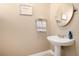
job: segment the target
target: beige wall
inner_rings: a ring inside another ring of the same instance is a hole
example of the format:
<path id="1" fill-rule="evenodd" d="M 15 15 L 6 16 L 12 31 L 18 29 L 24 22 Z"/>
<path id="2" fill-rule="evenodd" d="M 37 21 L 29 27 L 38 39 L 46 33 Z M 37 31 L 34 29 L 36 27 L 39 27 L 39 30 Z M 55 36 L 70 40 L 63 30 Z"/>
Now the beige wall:
<path id="1" fill-rule="evenodd" d="M 78 10 L 77 11 L 74 15 L 72 20 L 68 26 L 61 28 L 57 26 L 55 19 L 55 17 L 57 13 L 57 11 L 59 7 L 59 5 L 63 5 L 61 4 L 51 4 L 50 15 L 50 24 L 51 28 L 50 26 L 51 30 L 50 28 L 51 32 L 50 35 L 55 35 L 59 34 L 66 35 L 69 30 L 73 32 L 73 36 L 75 40 L 75 42 L 73 46 L 69 47 L 62 47 L 63 56 L 64 55 L 79 55 L 79 4 L 74 4 L 74 8 Z"/>
<path id="2" fill-rule="evenodd" d="M 36 30 L 35 25 L 34 23 L 36 19 L 40 17 L 45 17 L 48 21 L 49 19 L 49 8 L 50 10 L 49 4 L 32 4 L 33 10 L 33 15 L 31 16 L 24 16 L 19 14 L 19 5 L 17 4 L 0 4 L 0 55 L 28 55 L 36 52 L 43 51 L 49 49 L 49 43 L 46 39 L 47 33 L 38 33 Z"/>

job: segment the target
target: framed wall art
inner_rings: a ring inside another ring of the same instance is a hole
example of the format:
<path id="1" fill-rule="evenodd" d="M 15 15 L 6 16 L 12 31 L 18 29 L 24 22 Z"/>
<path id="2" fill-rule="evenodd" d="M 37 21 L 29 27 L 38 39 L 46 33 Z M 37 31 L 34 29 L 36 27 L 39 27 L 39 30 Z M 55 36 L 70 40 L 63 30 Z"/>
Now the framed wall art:
<path id="1" fill-rule="evenodd" d="M 31 16 L 32 14 L 32 6 L 27 4 L 20 4 L 20 15 L 24 15 Z"/>

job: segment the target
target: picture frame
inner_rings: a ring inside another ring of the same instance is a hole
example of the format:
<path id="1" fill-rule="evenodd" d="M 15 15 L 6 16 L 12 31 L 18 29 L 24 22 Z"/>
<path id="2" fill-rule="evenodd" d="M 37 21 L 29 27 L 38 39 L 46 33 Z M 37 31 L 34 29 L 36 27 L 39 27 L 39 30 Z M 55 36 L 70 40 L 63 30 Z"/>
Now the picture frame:
<path id="1" fill-rule="evenodd" d="M 19 6 L 20 10 L 20 15 L 32 16 L 32 6 L 27 4 L 20 4 L 20 8 Z"/>

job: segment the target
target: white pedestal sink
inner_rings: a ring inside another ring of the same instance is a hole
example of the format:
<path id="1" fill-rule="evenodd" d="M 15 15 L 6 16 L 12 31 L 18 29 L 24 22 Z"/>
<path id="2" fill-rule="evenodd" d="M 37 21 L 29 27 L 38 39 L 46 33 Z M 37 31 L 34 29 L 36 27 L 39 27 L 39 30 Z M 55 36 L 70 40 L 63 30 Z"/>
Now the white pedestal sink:
<path id="1" fill-rule="evenodd" d="M 47 37 L 48 41 L 52 44 L 50 45 L 54 45 L 54 55 L 56 56 L 60 56 L 61 54 L 61 46 L 70 46 L 74 43 L 74 39 L 69 39 L 65 37 L 64 38 L 57 36 L 49 36 Z"/>

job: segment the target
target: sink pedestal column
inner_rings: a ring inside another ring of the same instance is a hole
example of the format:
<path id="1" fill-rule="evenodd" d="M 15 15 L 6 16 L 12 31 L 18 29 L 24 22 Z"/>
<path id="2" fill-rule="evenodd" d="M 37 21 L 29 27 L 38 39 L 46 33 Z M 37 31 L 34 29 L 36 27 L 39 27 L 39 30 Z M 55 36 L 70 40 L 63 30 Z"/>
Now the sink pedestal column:
<path id="1" fill-rule="evenodd" d="M 61 54 L 61 46 L 55 45 L 54 48 L 54 56 L 60 56 Z"/>

